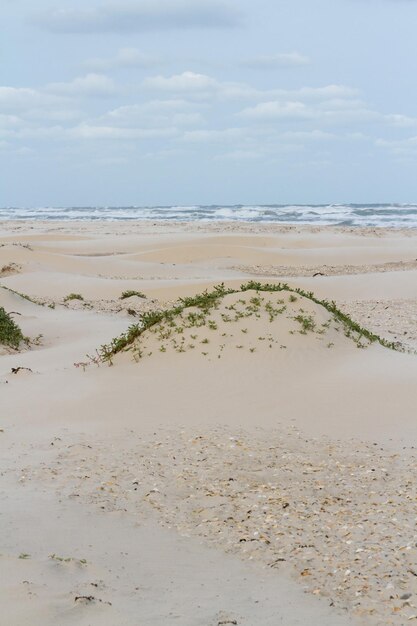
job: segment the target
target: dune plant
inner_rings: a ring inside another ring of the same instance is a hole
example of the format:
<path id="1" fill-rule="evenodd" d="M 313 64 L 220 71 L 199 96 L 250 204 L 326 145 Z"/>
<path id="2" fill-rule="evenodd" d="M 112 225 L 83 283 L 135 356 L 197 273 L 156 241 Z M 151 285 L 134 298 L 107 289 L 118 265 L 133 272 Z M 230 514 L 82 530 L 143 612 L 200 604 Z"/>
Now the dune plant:
<path id="1" fill-rule="evenodd" d="M 146 295 L 143 293 L 139 291 L 131 290 L 127 290 L 122 293 L 119 299 L 122 300 L 127 299 L 131 297 L 136 296 L 140 298 L 146 299 Z"/>
<path id="2" fill-rule="evenodd" d="M 0 289 L 1 288 L 28 301 L 39 306 L 44 306 L 47 304 L 46 303 L 40 300 L 23 293 L 17 291 L 11 288 L 4 285 L 0 285 Z M 49 303 L 48 306 L 52 306 Z"/>
<path id="3" fill-rule="evenodd" d="M 299 322 L 302 328 L 301 333 L 305 334 L 309 331 L 314 331 L 316 327 L 316 325 L 311 315 L 307 315 L 299 314 L 299 315 L 295 317 L 295 321 Z"/>
<path id="4" fill-rule="evenodd" d="M 3 307 L 0 307 L 0 344 L 16 349 L 18 349 L 21 342 L 25 340 L 22 332 L 20 328 L 14 321 L 11 317 L 9 313 L 7 313 Z"/>
<path id="5" fill-rule="evenodd" d="M 136 340 L 147 331 L 159 324 L 166 323 L 175 327 L 175 319 L 183 313 L 188 308 L 198 308 L 202 314 L 207 315 L 212 309 L 217 309 L 222 298 L 228 295 L 255 291 L 258 299 L 261 293 L 271 293 L 288 292 L 290 296 L 290 302 L 294 302 L 300 297 L 305 298 L 324 308 L 332 315 L 333 319 L 341 325 L 346 333 L 355 334 L 361 340 L 366 340 L 370 343 L 376 342 L 385 347 L 395 350 L 402 350 L 401 345 L 395 342 L 391 342 L 364 328 L 345 313 L 340 310 L 334 301 L 322 300 L 316 297 L 313 292 L 291 287 L 286 283 L 262 283 L 255 281 L 250 281 L 237 288 L 229 288 L 223 283 L 214 287 L 212 291 L 205 291 L 200 294 L 179 299 L 176 305 L 169 309 L 152 311 L 143 313 L 140 322 L 129 327 L 126 332 L 114 339 L 108 344 L 102 345 L 98 351 L 99 358 L 104 362 L 111 362 L 113 356 L 129 347 Z M 298 320 L 304 332 L 315 329 L 314 321 L 306 316 L 300 316 Z M 266 307 L 267 313 L 273 318 L 285 311 L 285 304 L 281 308 L 276 309 L 271 306 Z M 259 300 L 250 301 L 250 306 L 257 309 L 259 305 Z M 196 317 L 188 315 L 189 324 L 193 326 Z M 206 324 L 202 317 L 197 314 L 199 321 L 198 326 Z M 243 317 L 243 313 L 237 313 L 235 321 Z M 230 321 L 221 314 L 223 321 Z M 246 300 L 239 301 L 246 305 Z"/>
<path id="6" fill-rule="evenodd" d="M 84 299 L 82 295 L 77 293 L 70 293 L 64 298 L 64 302 L 75 300 L 83 301 Z"/>

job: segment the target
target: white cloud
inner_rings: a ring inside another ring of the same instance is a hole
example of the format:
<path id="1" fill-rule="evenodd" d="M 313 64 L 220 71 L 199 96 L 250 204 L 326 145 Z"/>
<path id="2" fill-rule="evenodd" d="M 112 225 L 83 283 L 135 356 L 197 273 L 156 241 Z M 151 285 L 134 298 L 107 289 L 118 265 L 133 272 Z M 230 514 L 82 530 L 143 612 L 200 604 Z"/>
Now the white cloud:
<path id="1" fill-rule="evenodd" d="M 229 129 L 215 130 L 194 130 L 185 132 L 182 139 L 187 142 L 203 142 L 205 143 L 216 142 L 233 141 L 242 137 L 244 131 L 240 128 L 227 128 Z"/>
<path id="2" fill-rule="evenodd" d="M 15 145 L 9 142 L 5 141 L 0 141 L 0 152 L 5 153 L 9 156 L 24 156 L 22 157 L 34 155 L 36 151 L 29 147 L 25 146 L 16 147 Z"/>
<path id="3" fill-rule="evenodd" d="M 11 139 L 50 140 L 56 141 L 77 140 L 100 140 L 104 139 L 113 140 L 140 140 L 164 138 L 169 138 L 178 136 L 179 132 L 176 128 L 153 128 L 123 127 L 100 124 L 96 124 L 84 122 L 75 126 L 66 127 L 61 125 L 49 126 L 40 126 L 34 127 L 28 126 L 9 133 L 7 138 Z"/>
<path id="4" fill-rule="evenodd" d="M 91 70 L 101 72 L 119 68 L 147 68 L 161 64 L 160 60 L 145 54 L 136 48 L 121 48 L 115 56 L 107 59 L 101 58 L 93 58 L 86 61 L 84 65 Z"/>
<path id="5" fill-rule="evenodd" d="M 114 95 L 116 92 L 116 87 L 114 81 L 108 77 L 102 74 L 90 73 L 83 77 L 79 77 L 69 82 L 60 82 L 47 85 L 46 90 L 49 92 L 61 95 L 76 97 L 103 97 Z"/>
<path id="6" fill-rule="evenodd" d="M 0 128 L 6 129 L 19 127 L 23 124 L 23 120 L 19 117 L 15 115 L 10 115 L 0 114 Z"/>
<path id="7" fill-rule="evenodd" d="M 182 110 L 180 111 L 188 110 L 196 106 L 194 102 L 190 102 L 183 99 L 178 98 L 174 99 L 170 99 L 154 100 L 148 101 L 142 105 L 145 110 L 158 111 L 168 111 L 175 110 L 175 111 Z"/>
<path id="8" fill-rule="evenodd" d="M 104 119 L 108 118 L 113 124 L 130 126 L 133 125 L 141 125 L 149 127 L 174 126 L 174 127 L 195 126 L 201 125 L 206 120 L 201 113 L 192 109 L 191 104 L 180 100 L 174 101 L 151 101 L 143 104 L 127 105 L 120 107 L 108 112 L 104 117 Z"/>
<path id="9" fill-rule="evenodd" d="M 334 111 L 347 109 L 352 110 L 362 110 L 366 108 L 366 104 L 361 100 L 348 97 L 342 98 L 327 98 L 317 104 L 317 108 L 336 110 Z"/>
<path id="10" fill-rule="evenodd" d="M 257 151 L 243 150 L 234 150 L 236 151 L 227 152 L 223 154 L 216 156 L 216 160 L 233 160 L 240 161 L 255 160 L 260 158 L 264 155 L 262 153 Z"/>
<path id="11" fill-rule="evenodd" d="M 148 152 L 143 155 L 143 159 L 168 159 L 180 157 L 190 153 L 185 150 L 180 148 L 170 148 L 168 149 L 159 150 L 152 152 Z"/>
<path id="12" fill-rule="evenodd" d="M 330 85 L 317 88 L 306 87 L 296 90 L 273 90 L 263 93 L 264 97 L 268 95 L 274 95 L 274 98 L 243 109 L 238 115 L 242 118 L 249 121 L 263 123 L 268 122 L 300 121 L 298 122 L 313 120 L 316 126 L 320 124 L 329 125 L 348 124 L 384 121 L 384 116 L 368 108 L 365 103 L 357 98 L 357 90 L 341 85 Z"/>
<path id="13" fill-rule="evenodd" d="M 151 77 L 144 80 L 143 86 L 149 90 L 162 91 L 177 95 L 185 95 L 189 98 L 195 98 L 201 100 L 217 99 L 220 100 L 248 98 L 250 99 L 263 97 L 263 92 L 243 83 L 230 82 L 226 81 L 219 81 L 207 75 L 188 71 L 168 77 L 161 76 Z"/>
<path id="14" fill-rule="evenodd" d="M 137 0 L 133 2 L 121 2 L 102 5 L 96 8 L 88 9 L 61 9 L 49 10 L 38 14 L 33 18 L 40 26 L 52 32 L 58 33 L 131 32 L 141 32 L 161 30 L 200 28 L 219 28 L 236 26 L 240 21 L 240 11 L 232 4 L 226 1 L 210 0 Z"/>
<path id="15" fill-rule="evenodd" d="M 413 136 L 405 139 L 395 140 L 387 140 L 380 138 L 375 141 L 375 146 L 386 149 L 395 155 L 406 156 L 417 156 L 417 136 Z"/>
<path id="16" fill-rule="evenodd" d="M 199 126 L 205 123 L 205 118 L 199 113 L 176 113 L 172 118 L 172 122 L 175 126 L 182 127 Z"/>
<path id="17" fill-rule="evenodd" d="M 105 74 L 91 73 L 68 82 L 52 83 L 43 88 L 0 87 L 0 138 L 16 152 L 22 147 L 32 149 L 42 142 L 59 143 L 59 149 L 88 145 L 100 150 L 96 142 L 106 141 L 110 160 L 118 148 L 127 146 L 143 158 L 147 154 L 172 156 L 179 147 L 188 155 L 205 148 L 216 160 L 233 161 L 279 158 L 287 154 L 289 160 L 300 154 L 316 157 L 323 146 L 330 150 L 332 141 L 347 143 L 358 137 L 364 121 L 372 123 L 372 127 L 387 128 L 392 136 L 395 127 L 413 127 L 417 122 L 412 118 L 397 114 L 387 115 L 371 110 L 359 96 L 357 90 L 344 85 L 329 85 L 296 89 L 261 89 L 242 83 L 220 80 L 212 76 L 191 71 L 165 76 L 151 76 L 144 80 L 137 90 L 117 89 L 115 83 Z M 396 154 L 416 154 L 417 138 L 404 141 L 385 140 L 382 133 L 377 145 Z M 106 113 L 83 99 L 104 96 L 117 96 L 117 105 Z M 134 52 L 119 54 L 114 58 L 134 63 Z M 134 94 L 138 102 L 130 101 Z"/>
<path id="18" fill-rule="evenodd" d="M 36 108 L 31 110 L 27 110 L 24 114 L 25 121 L 40 121 L 59 122 L 63 123 L 68 122 L 72 122 L 83 117 L 84 113 L 80 109 L 69 108 L 65 105 L 58 106 L 45 108 Z"/>
<path id="19" fill-rule="evenodd" d="M 169 77 L 159 76 L 148 78 L 143 83 L 145 87 L 157 90 L 172 92 L 177 93 L 184 92 L 188 93 L 197 92 L 210 92 L 218 90 L 219 83 L 214 79 L 206 75 L 195 73 L 190 71 L 186 71 L 181 74 L 174 75 Z"/>
<path id="20" fill-rule="evenodd" d="M 68 133 L 72 138 L 93 140 L 100 139 L 117 139 L 132 140 L 173 137 L 179 132 L 175 129 L 161 129 L 123 128 L 111 126 L 99 126 L 87 124 L 82 124 L 69 130 Z"/>
<path id="21" fill-rule="evenodd" d="M 280 137 L 285 140 L 306 141 L 325 141 L 337 139 L 338 137 L 337 135 L 320 130 L 311 130 L 309 131 L 289 131 L 281 134 Z"/>
<path id="22" fill-rule="evenodd" d="M 67 132 L 65 128 L 59 125 L 53 126 L 40 126 L 36 127 L 32 126 L 27 126 L 19 130 L 14 133 L 14 138 L 19 139 L 47 140 L 53 140 L 65 138 Z"/>
<path id="23" fill-rule="evenodd" d="M 30 88 L 19 88 L 4 86 L 0 86 L 0 112 L 14 114 L 18 111 L 40 108 L 44 108 L 53 107 L 61 105 L 63 101 L 51 95 L 45 94 L 37 90 Z"/>
<path id="24" fill-rule="evenodd" d="M 237 99 L 259 100 L 314 101 L 336 100 L 340 102 L 347 99 L 352 100 L 357 98 L 358 91 L 343 85 L 329 85 L 322 87 L 305 87 L 295 90 L 272 89 L 264 90 L 257 89 L 248 84 L 228 81 L 220 81 L 210 76 L 190 71 L 165 77 L 161 75 L 147 78 L 143 81 L 143 85 L 146 89 L 200 99 L 232 100 Z"/>
<path id="25" fill-rule="evenodd" d="M 302 99 L 332 99 L 339 98 L 337 99 L 356 98 L 358 94 L 358 90 L 342 85 L 331 84 L 323 87 L 304 87 L 300 89 L 292 91 L 282 92 L 283 93 L 292 94 L 296 95 Z"/>
<path id="26" fill-rule="evenodd" d="M 306 66 L 311 62 L 308 57 L 297 52 L 292 52 L 288 53 L 282 53 L 271 55 L 260 56 L 242 61 L 241 65 L 249 68 L 258 69 L 271 69 L 295 67 Z"/>
<path id="27" fill-rule="evenodd" d="M 11 128 L 18 126 L 22 127 L 26 124 L 30 124 L 39 120 L 46 120 L 52 122 L 57 122 L 72 121 L 81 117 L 81 112 L 72 108 L 71 103 L 67 98 L 53 94 L 30 88 L 0 87 L 0 126 Z"/>
<path id="28" fill-rule="evenodd" d="M 304 103 L 295 101 L 284 102 L 274 101 L 270 101 L 257 104 L 253 107 L 249 107 L 243 110 L 240 114 L 241 117 L 254 120 L 267 121 L 281 119 L 310 119 L 315 115 Z"/>
<path id="29" fill-rule="evenodd" d="M 413 127 L 417 126 L 417 118 L 413 118 L 405 115 L 397 114 L 392 114 L 388 115 L 385 115 L 385 119 L 388 123 L 393 125 L 393 126 L 406 128 L 407 127 Z"/>

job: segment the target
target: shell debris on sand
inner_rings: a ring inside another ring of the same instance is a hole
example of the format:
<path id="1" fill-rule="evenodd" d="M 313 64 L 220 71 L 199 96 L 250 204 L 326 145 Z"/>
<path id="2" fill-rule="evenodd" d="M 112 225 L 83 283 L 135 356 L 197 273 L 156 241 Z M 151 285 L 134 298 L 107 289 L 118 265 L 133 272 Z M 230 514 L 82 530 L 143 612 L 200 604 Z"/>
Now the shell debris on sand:
<path id="1" fill-rule="evenodd" d="M 326 598 L 329 604 L 364 619 L 367 624 L 401 625 L 417 615 L 417 462 L 411 449 L 396 454 L 374 444 L 357 441 L 341 442 L 322 437 L 310 439 L 294 428 L 248 431 L 219 427 L 203 432 L 158 430 L 152 437 L 144 438 L 130 432 L 118 446 L 116 441 L 63 441 L 48 450 L 48 459 L 37 468 L 25 468 L 24 473 L 54 483 L 59 493 L 95 504 L 104 511 L 124 511 L 141 521 L 149 507 L 155 511 L 163 524 L 175 528 L 183 535 L 196 535 L 225 550 L 262 563 L 267 567 L 291 572 L 307 592 Z"/>

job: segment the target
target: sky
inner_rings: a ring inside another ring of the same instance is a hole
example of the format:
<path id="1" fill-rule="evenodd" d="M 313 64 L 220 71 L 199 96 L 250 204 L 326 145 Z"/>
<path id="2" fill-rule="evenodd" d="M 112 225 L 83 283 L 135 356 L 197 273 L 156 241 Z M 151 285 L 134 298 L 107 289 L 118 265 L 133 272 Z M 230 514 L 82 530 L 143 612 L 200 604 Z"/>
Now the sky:
<path id="1" fill-rule="evenodd" d="M 0 206 L 45 206 L 342 203 L 417 202 L 417 0 L 185 0 L 26 0 L 0 0 L 2 35 L 0 42 Z"/>

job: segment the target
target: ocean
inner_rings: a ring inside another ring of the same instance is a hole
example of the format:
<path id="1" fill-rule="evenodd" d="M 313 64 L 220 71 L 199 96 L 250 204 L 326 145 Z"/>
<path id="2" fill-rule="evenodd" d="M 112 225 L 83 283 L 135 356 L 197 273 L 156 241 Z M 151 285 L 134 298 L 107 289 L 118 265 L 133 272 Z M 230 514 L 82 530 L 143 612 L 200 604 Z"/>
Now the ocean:
<path id="1" fill-rule="evenodd" d="M 177 221 L 243 221 L 248 222 L 348 226 L 410 228 L 417 227 L 417 204 L 340 204 L 318 205 L 280 205 L 232 205 L 156 206 L 103 206 L 69 207 L 48 207 L 30 208 L 0 207 L 0 220 L 91 220 L 123 221 L 128 220 L 154 221 L 158 220 Z"/>

